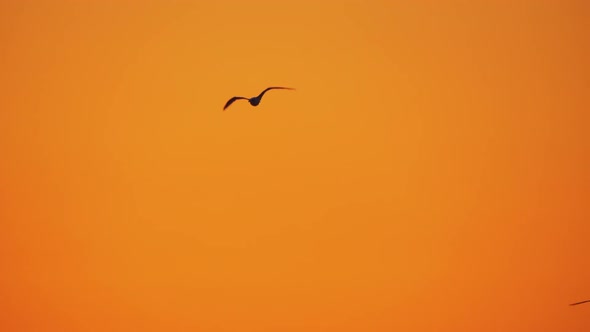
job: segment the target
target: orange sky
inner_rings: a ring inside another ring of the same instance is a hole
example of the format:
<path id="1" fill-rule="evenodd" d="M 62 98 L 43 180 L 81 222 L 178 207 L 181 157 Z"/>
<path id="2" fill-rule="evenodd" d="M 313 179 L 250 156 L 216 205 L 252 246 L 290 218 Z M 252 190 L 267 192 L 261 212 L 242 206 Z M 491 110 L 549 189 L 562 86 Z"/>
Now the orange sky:
<path id="1" fill-rule="evenodd" d="M 590 45 L 590 7 L 586 1 L 259 1 L 68 1 L 0 1 L 0 331 L 589 331 L 590 305 L 570 307 L 566 304 L 590 298 Z M 293 86 L 297 91 L 270 91 L 256 109 L 241 100 L 222 113 L 222 105 L 233 95 L 253 96 L 271 85 Z"/>

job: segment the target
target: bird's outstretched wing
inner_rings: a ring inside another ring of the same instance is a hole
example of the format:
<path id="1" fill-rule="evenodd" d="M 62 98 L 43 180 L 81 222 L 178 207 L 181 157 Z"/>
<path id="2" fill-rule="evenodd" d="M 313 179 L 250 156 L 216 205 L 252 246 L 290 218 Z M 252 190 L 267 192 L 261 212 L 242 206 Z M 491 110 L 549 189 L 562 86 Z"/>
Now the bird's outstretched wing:
<path id="1" fill-rule="evenodd" d="M 280 89 L 291 90 L 295 90 L 294 88 L 286 87 L 269 87 L 260 93 L 260 95 L 256 97 L 258 98 L 262 98 L 263 95 L 268 91 L 274 89 Z"/>
<path id="2" fill-rule="evenodd" d="M 590 302 L 590 300 L 587 300 L 583 301 L 570 304 L 570 306 L 580 305 L 581 304 Z"/>
<path id="3" fill-rule="evenodd" d="M 236 96 L 237 97 L 232 97 L 232 98 L 228 100 L 223 108 L 223 110 L 224 110 L 230 106 L 233 103 L 237 100 L 241 99 L 245 99 L 248 100 L 248 98 Z"/>

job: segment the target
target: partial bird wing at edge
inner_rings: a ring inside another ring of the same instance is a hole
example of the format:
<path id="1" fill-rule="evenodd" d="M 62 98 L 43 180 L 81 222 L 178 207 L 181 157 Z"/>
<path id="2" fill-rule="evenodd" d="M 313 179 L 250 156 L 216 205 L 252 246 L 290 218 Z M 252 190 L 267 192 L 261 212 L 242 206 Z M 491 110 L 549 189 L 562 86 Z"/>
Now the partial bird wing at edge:
<path id="1" fill-rule="evenodd" d="M 227 102 L 223 108 L 224 111 L 227 108 L 233 103 L 237 100 L 241 99 L 245 99 L 247 100 L 248 98 L 236 96 L 237 97 L 233 97 L 227 101 Z"/>
<path id="2" fill-rule="evenodd" d="M 582 304 L 590 302 L 590 300 L 587 300 L 583 301 L 570 304 L 570 306 L 573 306 Z"/>

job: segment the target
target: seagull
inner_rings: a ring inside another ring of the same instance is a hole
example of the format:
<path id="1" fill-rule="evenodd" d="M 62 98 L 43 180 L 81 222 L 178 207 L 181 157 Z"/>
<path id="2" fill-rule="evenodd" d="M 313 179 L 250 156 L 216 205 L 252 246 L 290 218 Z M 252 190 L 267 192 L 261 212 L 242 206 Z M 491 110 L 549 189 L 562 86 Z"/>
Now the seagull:
<path id="1" fill-rule="evenodd" d="M 255 97 L 249 98 L 237 96 L 233 97 L 227 101 L 227 102 L 223 108 L 223 110 L 225 110 L 233 103 L 237 100 L 242 99 L 248 100 L 249 102 L 252 106 L 256 106 L 260 103 L 263 96 L 267 91 L 274 89 L 276 89 L 295 90 L 294 88 L 284 87 L 268 87 L 257 96 Z"/>
<path id="2" fill-rule="evenodd" d="M 590 302 L 590 300 L 587 300 L 583 301 L 570 304 L 570 306 L 580 305 L 581 304 Z"/>

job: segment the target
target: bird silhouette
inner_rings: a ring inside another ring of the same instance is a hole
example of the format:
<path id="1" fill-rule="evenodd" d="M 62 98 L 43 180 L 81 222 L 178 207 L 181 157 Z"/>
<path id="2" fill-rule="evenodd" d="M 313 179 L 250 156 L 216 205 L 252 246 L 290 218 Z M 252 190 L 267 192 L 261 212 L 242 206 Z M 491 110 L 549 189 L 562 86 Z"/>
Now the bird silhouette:
<path id="1" fill-rule="evenodd" d="M 570 306 L 573 306 L 582 304 L 590 302 L 590 300 L 587 300 L 583 301 L 570 304 Z"/>
<path id="2" fill-rule="evenodd" d="M 260 103 L 263 96 L 267 91 L 274 89 L 276 89 L 295 90 L 294 88 L 284 87 L 268 87 L 257 96 L 255 97 L 249 98 L 237 96 L 233 97 L 227 101 L 227 102 L 223 108 L 223 110 L 225 110 L 233 103 L 237 100 L 244 99 L 249 101 L 249 102 L 252 106 L 256 106 Z"/>

